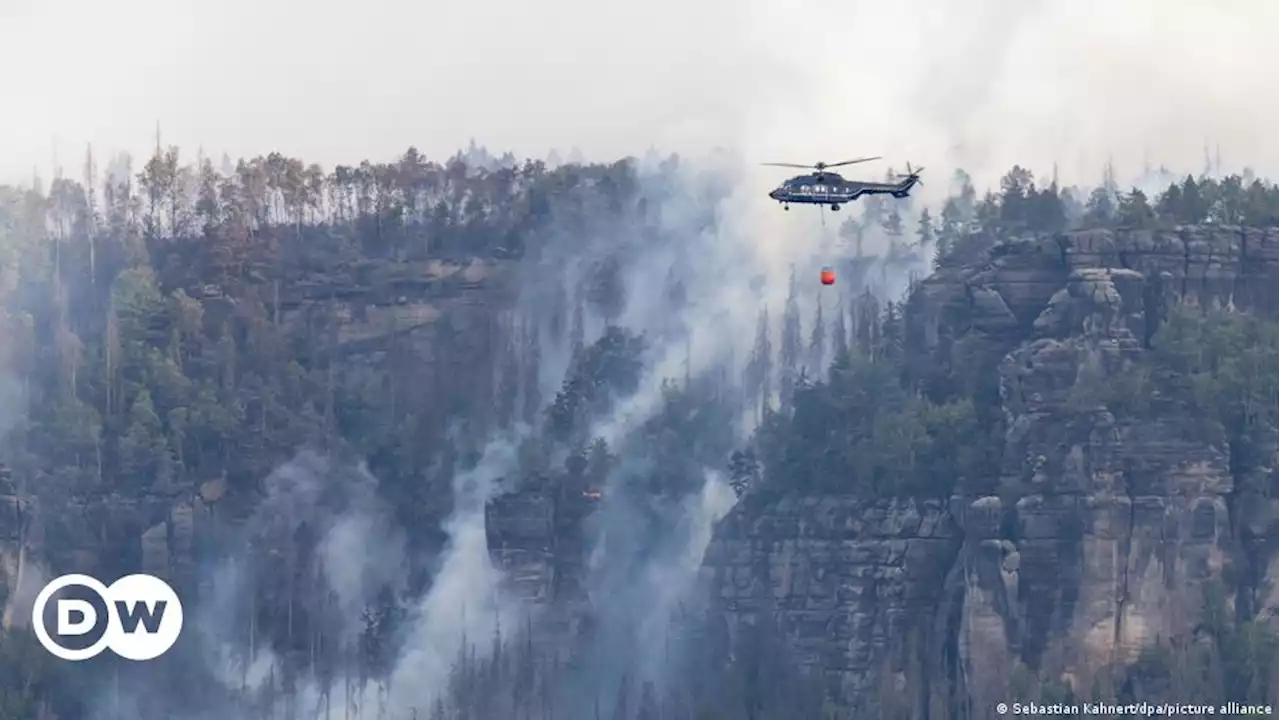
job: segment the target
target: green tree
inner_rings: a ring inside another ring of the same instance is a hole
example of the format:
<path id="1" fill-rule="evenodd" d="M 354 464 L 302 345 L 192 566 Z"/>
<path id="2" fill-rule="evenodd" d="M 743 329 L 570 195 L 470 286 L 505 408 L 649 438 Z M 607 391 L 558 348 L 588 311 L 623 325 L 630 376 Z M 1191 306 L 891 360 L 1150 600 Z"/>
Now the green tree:
<path id="1" fill-rule="evenodd" d="M 1027 227 L 1031 220 L 1031 200 L 1037 193 L 1031 171 L 1016 165 L 1000 180 L 999 209 L 999 220 L 1007 225 L 1020 228 Z"/>
<path id="2" fill-rule="evenodd" d="M 1129 227 L 1144 228 L 1151 227 L 1155 219 L 1155 215 L 1148 202 L 1146 195 L 1141 190 L 1134 188 L 1131 192 L 1121 198 L 1116 214 L 1116 219 L 1119 224 Z"/>
<path id="3" fill-rule="evenodd" d="M 884 217 L 881 223 L 882 229 L 892 242 L 896 240 L 902 236 L 904 231 L 903 219 L 896 204 L 890 204 L 888 213 Z"/>
<path id="4" fill-rule="evenodd" d="M 174 464 L 159 418 L 155 411 L 149 390 L 141 389 L 129 409 L 127 431 L 118 439 L 119 473 L 131 487 L 148 487 L 153 484 L 162 484 L 172 479 Z"/>
<path id="5" fill-rule="evenodd" d="M 778 361 L 779 366 L 781 407 L 789 408 L 796 378 L 800 370 L 802 340 L 795 273 L 793 268 L 789 281 L 788 296 L 784 310 Z"/>
<path id="6" fill-rule="evenodd" d="M 1112 192 L 1104 187 L 1098 187 L 1091 192 L 1085 206 L 1084 224 L 1089 227 L 1107 227 L 1115 220 L 1118 209 Z"/>
<path id="7" fill-rule="evenodd" d="M 917 241 L 919 246 L 927 251 L 932 251 L 936 236 L 932 217 L 927 207 L 922 209 L 917 225 Z"/>

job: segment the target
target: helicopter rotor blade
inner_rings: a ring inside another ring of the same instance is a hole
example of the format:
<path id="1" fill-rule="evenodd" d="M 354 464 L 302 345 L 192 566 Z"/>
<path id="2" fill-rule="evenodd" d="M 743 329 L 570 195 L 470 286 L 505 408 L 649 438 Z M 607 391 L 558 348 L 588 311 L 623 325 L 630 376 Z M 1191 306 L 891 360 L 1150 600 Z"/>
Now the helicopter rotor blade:
<path id="1" fill-rule="evenodd" d="M 872 157 L 864 157 L 835 163 L 827 164 L 826 167 L 835 167 L 866 162 L 881 159 L 880 155 Z"/>
<path id="2" fill-rule="evenodd" d="M 760 165 L 767 166 L 782 167 L 802 169 L 810 169 L 816 166 L 812 165 L 808 165 L 789 163 L 776 163 L 767 162 Z"/>

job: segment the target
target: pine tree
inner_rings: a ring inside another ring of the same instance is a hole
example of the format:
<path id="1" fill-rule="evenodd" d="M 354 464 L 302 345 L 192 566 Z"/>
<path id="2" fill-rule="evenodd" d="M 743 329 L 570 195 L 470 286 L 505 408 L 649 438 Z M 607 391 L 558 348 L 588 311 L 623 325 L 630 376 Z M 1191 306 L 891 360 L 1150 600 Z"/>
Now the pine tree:
<path id="1" fill-rule="evenodd" d="M 918 246 L 926 251 L 931 252 L 936 238 L 933 220 L 928 208 L 927 207 L 922 209 L 918 222 L 917 230 Z"/>
<path id="2" fill-rule="evenodd" d="M 168 457 L 169 451 L 160 420 L 155 411 L 150 392 L 144 388 L 137 395 L 129 411 L 130 422 L 126 431 L 118 440 L 119 473 L 136 487 L 147 487 L 157 480 L 156 474 L 160 457 Z"/>
<path id="3" fill-rule="evenodd" d="M 890 238 L 891 242 L 896 240 L 902 236 L 904 231 L 904 227 L 903 220 L 896 203 L 891 205 L 889 211 L 884 217 L 881 226 L 885 233 Z"/>
<path id="4" fill-rule="evenodd" d="M 1104 187 L 1098 187 L 1092 191 L 1086 204 L 1084 220 L 1087 227 L 1105 227 L 1110 225 L 1116 216 L 1116 205 L 1113 194 Z"/>
<path id="5" fill-rule="evenodd" d="M 616 257 L 609 257 L 594 268 L 587 291 L 587 299 L 606 321 L 610 325 L 621 315 L 626 303 L 626 289 L 622 275 L 621 265 Z"/>
<path id="6" fill-rule="evenodd" d="M 624 673 L 619 683 L 612 716 L 612 720 L 631 720 L 629 698 L 630 678 Z"/>
<path id="7" fill-rule="evenodd" d="M 863 226 L 855 219 L 851 216 L 845 218 L 839 228 L 838 233 L 839 237 L 847 244 L 846 247 L 853 246 L 855 250 L 855 256 L 862 257 Z"/>
<path id="8" fill-rule="evenodd" d="M 968 222 L 973 218 L 977 203 L 977 193 L 969 174 L 962 169 L 956 169 L 952 182 L 955 194 L 953 195 L 959 215 L 957 219 L 961 222 Z"/>
<path id="9" fill-rule="evenodd" d="M 757 410 L 757 420 L 760 416 L 760 409 L 767 406 L 771 394 L 772 362 L 772 347 L 770 337 L 770 326 L 767 306 L 761 309 L 758 319 L 755 342 L 744 374 L 745 397 L 751 398 Z"/>
<path id="10" fill-rule="evenodd" d="M 1061 192 L 1055 180 L 1047 187 L 1034 193 L 1029 202 L 1028 217 L 1032 229 L 1043 232 L 1059 232 L 1066 227 L 1066 208 L 1063 201 Z"/>
<path id="11" fill-rule="evenodd" d="M 806 365 L 809 370 L 816 374 L 823 370 L 826 356 L 826 328 L 822 304 L 823 298 L 821 292 L 817 300 L 813 328 L 810 335 L 808 360 Z"/>
<path id="12" fill-rule="evenodd" d="M 496 416 L 498 427 L 503 428 L 509 427 L 515 418 L 520 387 L 521 371 L 516 345 L 519 339 L 519 334 L 514 323 L 508 321 L 499 338 L 502 359 L 498 371 L 497 383 L 498 387 L 495 397 L 497 403 Z"/>
<path id="13" fill-rule="evenodd" d="M 1179 221 L 1186 223 L 1201 223 L 1208 219 L 1211 202 L 1205 191 L 1206 187 L 1211 187 L 1211 183 L 1201 183 L 1188 174 L 1182 185 L 1181 191 L 1181 211 L 1179 215 Z"/>
<path id="14" fill-rule="evenodd" d="M 523 342 L 522 369 L 520 386 L 522 401 L 521 418 L 527 424 L 533 424 L 541 407 L 540 373 L 541 369 L 541 347 L 538 324 L 532 322 L 525 322 L 521 333 Z"/>
<path id="15" fill-rule="evenodd" d="M 974 218 L 978 229 L 990 235 L 996 235 L 1001 231 L 1000 218 L 1001 207 L 1000 205 L 999 196 L 992 192 L 987 192 L 975 207 Z"/>
<path id="16" fill-rule="evenodd" d="M 846 323 L 846 317 L 843 298 L 836 305 L 837 312 L 832 331 L 832 354 L 838 357 L 848 350 L 848 331 Z"/>
<path id="17" fill-rule="evenodd" d="M 862 217 L 858 227 L 862 229 L 879 227 L 883 224 L 885 216 L 885 201 L 883 197 L 878 195 L 874 195 L 862 198 Z"/>
<path id="18" fill-rule="evenodd" d="M 779 361 L 780 387 L 780 401 L 783 408 L 788 408 L 790 405 L 801 355 L 801 332 L 797 296 L 796 277 L 793 269 L 790 277 L 788 295 L 784 312 Z"/>
<path id="19" fill-rule="evenodd" d="M 1000 180 L 999 216 L 1001 223 L 1017 228 L 1024 228 L 1030 219 L 1030 200 L 1036 193 L 1032 173 L 1028 170 L 1016 165 Z"/>
<path id="20" fill-rule="evenodd" d="M 948 199 L 944 205 L 940 219 L 940 226 L 937 233 L 937 251 L 934 257 L 934 269 L 941 267 L 946 261 L 951 250 L 964 234 L 966 222 L 959 201 L 953 197 Z"/>
<path id="21" fill-rule="evenodd" d="M 579 356 L 584 346 L 585 338 L 585 328 L 584 307 L 581 295 L 579 295 L 575 303 L 570 334 L 570 345 L 571 357 L 575 358 Z"/>
<path id="22" fill-rule="evenodd" d="M 1128 227 L 1145 228 L 1151 226 L 1155 217 L 1146 197 L 1145 193 L 1135 187 L 1131 192 L 1122 197 L 1116 212 L 1116 218 L 1119 223 Z"/>
<path id="23" fill-rule="evenodd" d="M 1182 219 L 1184 208 L 1182 193 L 1182 187 L 1176 183 L 1171 183 L 1165 191 L 1158 197 L 1155 211 L 1158 217 L 1172 223 L 1179 223 Z"/>
<path id="24" fill-rule="evenodd" d="M 557 348 L 564 338 L 569 314 L 568 301 L 568 295 L 563 283 L 556 281 L 550 305 L 550 311 L 547 325 L 548 331 L 548 338 Z"/>

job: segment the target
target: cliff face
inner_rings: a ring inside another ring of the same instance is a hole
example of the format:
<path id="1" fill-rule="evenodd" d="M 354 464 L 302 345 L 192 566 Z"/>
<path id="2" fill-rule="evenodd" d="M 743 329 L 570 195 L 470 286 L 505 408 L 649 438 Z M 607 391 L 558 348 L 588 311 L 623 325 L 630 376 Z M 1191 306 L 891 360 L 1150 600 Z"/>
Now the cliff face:
<path id="1" fill-rule="evenodd" d="M 730 618 L 730 627 L 746 621 L 752 625 L 773 615 L 800 664 L 822 670 L 845 698 L 852 698 L 868 688 L 890 649 L 943 601 L 943 583 L 962 546 L 961 535 L 943 501 L 885 501 L 866 503 L 849 498 L 831 496 L 784 500 L 761 509 L 741 507 L 722 522 L 704 560 L 707 572 L 713 577 L 714 599 Z"/>
<path id="2" fill-rule="evenodd" d="M 784 501 L 760 509 L 744 503 L 721 525 L 706 559 L 717 597 L 732 625 L 771 612 L 805 662 L 822 670 L 849 702 L 891 668 L 899 685 L 914 671 L 927 678 L 909 704 L 926 702 L 929 675 L 958 679 L 978 717 L 1007 695 L 1012 671 L 1022 669 L 1087 687 L 1100 667 L 1134 662 L 1144 646 L 1191 631 L 1218 581 L 1244 614 L 1275 614 L 1277 507 L 1273 466 L 1233 472 L 1224 447 L 1188 430 L 1187 417 L 1160 405 L 1159 389 L 1142 390 L 1155 405 L 1143 414 L 1114 411 L 1114 400 L 1091 389 L 1097 379 L 1133 374 L 1172 301 L 1277 316 L 1277 230 L 1196 227 L 1171 231 L 1090 231 L 998 245 L 985 265 L 943 270 L 918 285 L 907 304 L 910 354 L 922 378 L 963 352 L 993 352 L 1004 359 L 994 368 L 1004 417 L 1000 476 L 964 479 L 949 501 L 870 503 L 837 496 Z M 912 666 L 911 654 L 942 660 L 934 667 Z"/>
<path id="3" fill-rule="evenodd" d="M 320 272 L 298 267 L 278 287 L 266 282 L 250 293 L 231 294 L 214 285 L 185 288 L 188 295 L 201 301 L 207 321 L 220 322 L 242 316 L 242 303 L 256 301 L 279 310 L 270 320 L 280 328 L 279 336 L 312 361 L 334 359 L 335 374 L 388 386 L 399 403 L 422 408 L 480 408 L 492 403 L 492 397 L 476 390 L 493 388 L 495 345 L 503 311 L 510 305 L 510 263 L 477 260 L 469 262 L 366 262 Z M 14 612 L 34 595 L 50 565 L 60 572 L 147 572 L 171 579 L 181 587 L 193 588 L 200 583 L 200 554 L 216 517 L 232 521 L 252 511 L 253 498 L 229 492 L 226 478 L 212 477 L 152 486 L 140 492 L 121 489 L 64 497 L 40 497 L 39 478 L 15 478 L 0 485 L 0 599 L 4 602 L 6 622 L 26 624 L 25 612 Z M 426 511 L 443 515 L 448 512 L 449 494 L 443 491 L 428 498 L 437 504 Z M 28 492 L 17 493 L 12 486 L 24 481 Z M 289 458 L 270 457 L 271 467 Z"/>
<path id="4" fill-rule="evenodd" d="M 929 500 L 863 501 L 849 495 L 807 496 L 764 504 L 743 502 L 721 523 L 706 553 L 704 574 L 730 630 L 770 617 L 783 629 L 798 660 L 821 671 L 848 703 L 881 682 L 920 690 L 905 702 L 927 703 L 931 683 L 958 680 L 971 707 L 988 708 L 1008 694 L 1009 678 L 1017 668 L 1085 684 L 1102 667 L 1134 661 L 1143 647 L 1193 627 L 1217 579 L 1245 615 L 1276 614 L 1275 468 L 1234 468 L 1221 445 L 1188 430 L 1185 416 L 1155 408 L 1145 414 L 1123 413 L 1091 388 L 1097 378 L 1131 375 L 1174 302 L 1226 307 L 1271 318 L 1277 316 L 1277 231 L 1196 227 L 1173 232 L 1093 231 L 1004 243 L 980 266 L 944 269 L 916 286 L 907 305 L 908 352 L 913 374 L 926 380 L 970 353 L 1001 358 L 986 366 L 1002 417 L 1001 471 L 988 477 L 963 477 L 954 496 Z M 334 354 L 345 372 L 387 379 L 397 401 L 424 408 L 465 406 L 478 419 L 495 403 L 495 339 L 501 337 L 511 268 L 501 263 L 375 263 L 291 278 L 279 287 L 277 321 L 301 352 Z M 9 609 L 30 560 L 57 557 L 59 571 L 133 568 L 195 583 L 201 533 L 237 509 L 222 477 L 130 494 L 116 493 L 63 499 L 54 513 L 0 485 L 0 584 Z M 597 499 L 578 489 L 533 488 L 489 508 L 490 549 L 519 594 L 539 604 L 579 597 L 585 549 L 580 532 Z M 235 316 L 237 305 L 214 288 L 188 289 L 211 313 Z M 448 491 L 439 487 L 425 501 L 447 503 Z"/>

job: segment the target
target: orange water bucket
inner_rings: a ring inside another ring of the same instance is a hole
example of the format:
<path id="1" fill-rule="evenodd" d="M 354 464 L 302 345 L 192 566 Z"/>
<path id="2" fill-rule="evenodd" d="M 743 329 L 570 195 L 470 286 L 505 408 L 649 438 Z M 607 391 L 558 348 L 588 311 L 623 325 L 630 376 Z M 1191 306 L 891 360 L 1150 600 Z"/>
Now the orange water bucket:
<path id="1" fill-rule="evenodd" d="M 829 286 L 834 284 L 836 280 L 835 270 L 829 266 L 827 267 L 823 267 L 820 273 L 820 280 L 823 285 Z"/>

